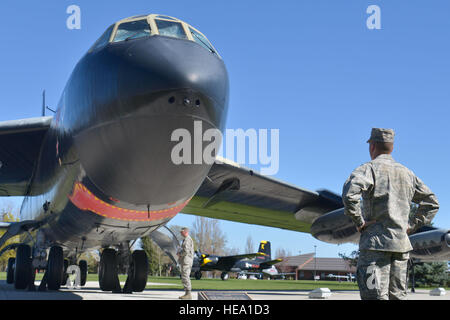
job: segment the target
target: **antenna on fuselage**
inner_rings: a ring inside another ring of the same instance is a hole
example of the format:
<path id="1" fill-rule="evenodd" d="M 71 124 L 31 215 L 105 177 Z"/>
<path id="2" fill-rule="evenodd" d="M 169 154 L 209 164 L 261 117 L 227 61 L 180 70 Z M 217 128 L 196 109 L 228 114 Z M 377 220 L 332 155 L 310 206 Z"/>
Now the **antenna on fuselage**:
<path id="1" fill-rule="evenodd" d="M 43 90 L 42 99 L 43 97 L 42 104 L 42 117 L 46 116 L 45 115 L 45 107 L 46 109 L 45 102 L 45 90 Z"/>
<path id="2" fill-rule="evenodd" d="M 46 98 L 45 91 L 46 90 L 43 90 L 43 94 L 42 109 L 42 115 L 44 118 L 45 114 L 45 109 L 47 109 L 54 113 L 55 113 L 57 112 L 53 110 L 47 106 L 46 105 L 46 101 L 45 96 Z"/>

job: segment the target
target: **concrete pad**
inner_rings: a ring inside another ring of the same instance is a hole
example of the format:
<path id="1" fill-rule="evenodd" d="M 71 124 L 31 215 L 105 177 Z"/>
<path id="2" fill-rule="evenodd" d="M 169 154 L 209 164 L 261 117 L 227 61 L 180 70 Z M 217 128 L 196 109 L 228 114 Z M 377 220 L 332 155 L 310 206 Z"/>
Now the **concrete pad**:
<path id="1" fill-rule="evenodd" d="M 104 292 L 100 290 L 98 282 L 87 282 L 85 286 L 78 289 L 69 289 L 63 288 L 58 291 L 36 292 L 30 292 L 23 290 L 16 290 L 13 285 L 7 284 L 5 280 L 0 280 L 0 300 L 175 300 L 179 301 L 178 297 L 184 294 L 183 289 L 177 290 L 151 289 L 148 288 L 142 292 L 129 294 L 119 294 L 108 292 Z M 310 300 L 309 295 L 310 291 L 244 291 L 249 295 L 252 300 Z M 416 293 L 408 293 L 408 300 L 450 300 L 450 295 L 440 296 L 430 296 L 430 290 L 416 289 Z M 332 291 L 332 295 L 327 300 L 360 300 L 359 291 Z M 198 292 L 193 290 L 192 295 L 193 300 L 198 300 Z M 37 286 L 40 281 L 36 281 Z M 151 287 L 152 283 L 147 283 Z"/>
<path id="2" fill-rule="evenodd" d="M 310 291 L 247 291 L 248 295 L 254 300 L 310 300 L 309 295 Z M 450 300 L 450 296 L 430 296 L 429 294 L 430 290 L 416 289 L 416 293 L 408 292 L 407 300 Z M 331 291 L 331 296 L 326 299 L 317 299 L 318 301 L 325 300 L 361 300 L 360 297 L 359 291 L 355 290 L 356 291 Z"/>
<path id="3" fill-rule="evenodd" d="M 7 284 L 5 280 L 0 280 L 0 300 L 178 300 L 178 297 L 184 294 L 184 290 L 149 290 L 147 289 L 140 293 L 127 294 L 107 292 L 100 290 L 98 282 L 95 281 L 86 283 L 86 285 L 78 289 L 69 289 L 62 287 L 59 291 L 31 292 L 24 290 L 16 290 L 12 284 Z M 172 284 L 154 283 L 150 283 L 149 281 L 148 285 L 170 285 Z M 192 292 L 193 299 L 197 300 L 197 292 Z M 40 281 L 35 281 L 36 286 L 39 286 Z M 125 283 L 121 281 L 121 286 L 123 287 Z"/>

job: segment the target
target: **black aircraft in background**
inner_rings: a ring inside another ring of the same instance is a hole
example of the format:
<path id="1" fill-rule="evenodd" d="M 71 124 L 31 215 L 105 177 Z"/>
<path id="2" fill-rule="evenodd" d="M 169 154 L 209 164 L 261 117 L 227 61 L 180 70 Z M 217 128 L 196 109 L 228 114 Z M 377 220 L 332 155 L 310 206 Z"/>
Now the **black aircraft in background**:
<path id="1" fill-rule="evenodd" d="M 222 271 L 221 276 L 221 280 L 227 280 L 229 277 L 228 273 L 231 272 L 241 273 L 241 272 L 261 274 L 265 273 L 271 276 L 277 274 L 277 272 L 273 265 L 282 261 L 282 259 L 271 260 L 271 246 L 269 241 L 261 241 L 257 253 L 253 253 L 240 255 L 226 256 L 222 256 L 203 254 L 196 252 L 193 263 L 192 271 L 196 279 L 200 280 L 202 276 L 202 271 Z"/>
<path id="2" fill-rule="evenodd" d="M 34 270 L 46 270 L 40 289 L 60 289 L 68 265 L 79 267 L 82 286 L 86 280 L 87 262 L 79 261 L 80 254 L 88 250 L 100 249 L 99 282 L 103 291 L 122 291 L 117 274 L 124 269 L 128 275 L 124 291 L 142 291 L 146 286 L 148 263 L 144 250 L 130 251 L 135 239 L 149 235 L 166 224 L 179 212 L 220 219 L 310 233 L 320 240 L 335 243 L 357 241 L 359 234 L 350 220 L 344 215 L 341 196 L 326 190 L 310 191 L 257 173 L 231 161 L 218 157 L 212 162 L 203 161 L 179 164 L 173 161 L 172 153 L 180 141 L 173 141 L 174 130 L 181 129 L 193 136 L 205 136 L 209 129 L 224 131 L 229 99 L 228 74 L 223 60 L 206 36 L 186 22 L 165 15 L 151 14 L 123 19 L 111 25 L 78 62 L 63 91 L 54 116 L 0 122 L 0 196 L 24 196 L 19 222 L 0 224 L 6 233 L 0 238 L 1 247 L 12 237 L 20 235 L 20 242 L 7 244 L 1 251 L 16 250 L 16 257 L 8 261 L 8 281 L 18 289 L 34 289 Z M 432 229 L 411 236 L 416 255 L 431 259 L 448 259 L 450 252 L 450 237 L 447 229 Z M 203 140 L 200 145 L 192 144 L 191 155 L 195 157 L 211 144 Z"/>

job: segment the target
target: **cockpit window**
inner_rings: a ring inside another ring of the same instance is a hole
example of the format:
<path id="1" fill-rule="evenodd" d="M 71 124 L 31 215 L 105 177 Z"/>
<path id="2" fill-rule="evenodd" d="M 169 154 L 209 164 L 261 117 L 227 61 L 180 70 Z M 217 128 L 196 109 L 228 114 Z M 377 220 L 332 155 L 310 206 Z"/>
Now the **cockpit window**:
<path id="1" fill-rule="evenodd" d="M 163 15 L 157 15 L 156 18 L 166 19 L 168 20 L 177 21 L 177 20 L 171 17 Z"/>
<path id="2" fill-rule="evenodd" d="M 155 21 L 159 31 L 159 34 L 165 36 L 174 37 L 182 39 L 188 39 L 186 35 L 183 27 L 181 23 L 177 22 L 155 19 Z"/>
<path id="3" fill-rule="evenodd" d="M 113 42 L 128 41 L 128 40 L 159 35 L 195 42 L 202 47 L 220 58 L 221 58 L 219 54 L 208 39 L 199 31 L 185 22 L 169 16 L 158 14 L 151 14 L 147 15 L 135 16 L 128 18 L 122 19 L 106 30 L 105 32 L 96 42 L 91 48 L 90 51 L 95 49 L 104 47 L 109 42 Z"/>
<path id="4" fill-rule="evenodd" d="M 108 43 L 112 32 L 114 27 L 114 25 L 113 25 L 109 27 L 102 35 L 94 44 L 91 48 L 90 50 L 93 50 L 99 48 Z"/>
<path id="5" fill-rule="evenodd" d="M 146 19 L 140 20 L 129 22 L 125 22 L 119 25 L 113 42 L 124 41 L 132 39 L 141 38 L 141 37 L 150 36 L 150 32 L 151 30 L 149 25 Z"/>
<path id="6" fill-rule="evenodd" d="M 215 51 L 213 47 L 206 37 L 201 34 L 193 29 L 189 27 L 189 31 L 190 31 L 195 42 L 196 42 L 205 48 L 213 53 L 215 53 Z"/>

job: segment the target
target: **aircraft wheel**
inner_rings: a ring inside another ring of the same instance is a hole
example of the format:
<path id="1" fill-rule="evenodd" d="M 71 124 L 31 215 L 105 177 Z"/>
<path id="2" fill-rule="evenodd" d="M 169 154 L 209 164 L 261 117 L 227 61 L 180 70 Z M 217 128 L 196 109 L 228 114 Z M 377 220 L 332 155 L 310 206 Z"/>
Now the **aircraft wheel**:
<path id="1" fill-rule="evenodd" d="M 47 272 L 47 285 L 49 290 L 59 290 L 60 287 L 63 280 L 64 274 L 64 262 L 63 249 L 59 246 L 53 246 L 50 250 L 48 259 Z"/>
<path id="2" fill-rule="evenodd" d="M 221 277 L 222 280 L 227 280 L 229 277 L 228 273 L 224 272 L 222 272 Z"/>
<path id="3" fill-rule="evenodd" d="M 202 276 L 202 272 L 200 271 L 196 271 L 194 275 L 196 280 L 200 280 Z"/>
<path id="4" fill-rule="evenodd" d="M 10 258 L 8 259 L 7 272 L 7 280 L 6 280 L 8 284 L 10 284 L 14 283 L 14 270 L 15 258 Z"/>
<path id="5" fill-rule="evenodd" d="M 132 284 L 132 290 L 135 292 L 141 292 L 145 289 L 147 282 L 148 273 L 148 269 L 149 269 L 147 256 L 144 250 L 135 250 L 132 255 L 132 262 L 130 267 L 131 269 L 130 275 L 132 276 L 131 282 Z"/>
<path id="6" fill-rule="evenodd" d="M 69 261 L 66 259 L 64 259 L 64 267 L 63 272 L 61 285 L 66 285 L 69 275 L 67 274 L 67 270 L 69 265 Z"/>
<path id="7" fill-rule="evenodd" d="M 16 253 L 16 261 L 14 271 L 14 283 L 16 289 L 25 289 L 28 285 L 31 279 L 32 265 L 31 254 L 31 250 L 30 246 L 23 244 L 18 246 Z"/>
<path id="8" fill-rule="evenodd" d="M 112 291 L 116 289 L 116 285 L 118 281 L 118 268 L 116 254 L 116 250 L 108 248 L 104 249 L 101 255 L 99 267 L 99 282 L 101 290 L 106 291 Z"/>
<path id="9" fill-rule="evenodd" d="M 88 266 L 88 265 L 86 260 L 81 260 L 79 261 L 80 273 L 80 286 L 85 286 L 87 280 Z"/>

